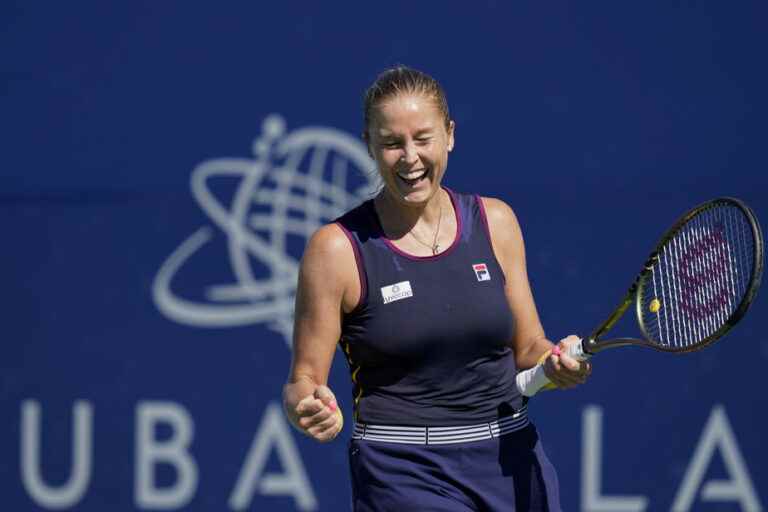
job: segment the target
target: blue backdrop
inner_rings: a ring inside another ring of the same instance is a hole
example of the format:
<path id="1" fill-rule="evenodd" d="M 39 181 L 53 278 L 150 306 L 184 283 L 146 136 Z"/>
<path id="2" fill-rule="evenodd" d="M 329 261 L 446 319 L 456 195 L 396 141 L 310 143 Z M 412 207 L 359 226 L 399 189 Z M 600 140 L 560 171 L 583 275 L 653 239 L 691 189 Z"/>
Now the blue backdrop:
<path id="1" fill-rule="evenodd" d="M 444 83 L 458 130 L 445 184 L 457 190 L 501 197 L 515 208 L 525 232 L 531 279 L 543 322 L 551 339 L 588 331 L 613 308 L 663 230 L 684 210 L 716 195 L 740 196 L 768 223 L 766 17 L 764 2 L 490 2 L 280 3 L 103 2 L 4 4 L 0 7 L 0 142 L 0 190 L 2 342 L 0 348 L 0 497 L 3 510 L 347 510 L 349 497 L 345 439 L 319 446 L 290 429 L 280 412 L 280 395 L 290 358 L 290 316 L 296 265 L 308 232 L 368 194 L 373 170 L 360 143 L 362 91 L 382 69 L 400 62 L 426 70 Z M 760 386 L 768 357 L 765 292 L 744 320 L 726 340 L 701 353 L 680 357 L 629 348 L 599 355 L 591 382 L 576 391 L 542 394 L 530 409 L 559 473 L 565 510 L 604 512 L 652 510 L 763 510 L 768 502 L 768 401 Z M 346 364 L 337 356 L 330 381 L 349 416 L 351 399 Z"/>

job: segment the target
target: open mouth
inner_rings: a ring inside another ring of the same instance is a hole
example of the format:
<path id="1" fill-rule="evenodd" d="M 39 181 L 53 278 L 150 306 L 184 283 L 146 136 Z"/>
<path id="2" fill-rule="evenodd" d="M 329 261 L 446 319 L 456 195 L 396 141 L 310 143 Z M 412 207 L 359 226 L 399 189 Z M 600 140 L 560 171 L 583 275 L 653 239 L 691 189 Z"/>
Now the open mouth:
<path id="1" fill-rule="evenodd" d="M 409 186 L 413 186 L 417 184 L 421 181 L 426 178 L 429 173 L 429 169 L 424 169 L 420 170 L 407 172 L 398 172 L 397 174 L 398 178 Z"/>

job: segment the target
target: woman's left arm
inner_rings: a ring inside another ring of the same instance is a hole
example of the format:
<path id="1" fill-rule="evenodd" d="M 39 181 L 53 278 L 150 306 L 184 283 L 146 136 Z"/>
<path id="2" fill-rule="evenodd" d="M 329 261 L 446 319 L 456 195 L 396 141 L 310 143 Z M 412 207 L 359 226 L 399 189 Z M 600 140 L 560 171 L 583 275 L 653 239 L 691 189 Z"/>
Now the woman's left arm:
<path id="1" fill-rule="evenodd" d="M 511 208 L 501 200 L 490 198 L 482 198 L 490 231 L 493 250 L 506 278 L 505 292 L 514 321 L 513 335 L 510 344 L 514 351 L 517 368 L 523 370 L 535 366 L 546 352 L 555 346 L 547 339 L 539 318 L 528 278 L 523 237 L 517 218 Z M 567 388 L 584 382 L 591 371 L 591 364 L 577 361 L 564 353 L 560 355 L 550 355 L 545 362 L 545 372 L 552 382 L 559 387 Z M 567 345 L 580 342 L 577 336 L 571 335 L 561 340 L 558 345 L 562 348 Z"/>

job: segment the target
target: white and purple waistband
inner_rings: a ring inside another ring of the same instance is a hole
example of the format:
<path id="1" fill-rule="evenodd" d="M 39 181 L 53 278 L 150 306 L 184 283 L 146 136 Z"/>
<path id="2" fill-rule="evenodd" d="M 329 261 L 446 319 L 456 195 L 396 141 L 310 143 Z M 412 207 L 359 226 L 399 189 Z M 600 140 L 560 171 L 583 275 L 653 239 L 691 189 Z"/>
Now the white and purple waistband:
<path id="1" fill-rule="evenodd" d="M 361 423 L 355 423 L 352 439 L 361 440 L 381 441 L 395 443 L 428 445 L 451 444 L 493 439 L 525 428 L 529 423 L 526 405 L 523 408 L 511 415 L 491 422 L 462 426 L 441 427 L 423 426 L 411 426 L 377 425 Z"/>

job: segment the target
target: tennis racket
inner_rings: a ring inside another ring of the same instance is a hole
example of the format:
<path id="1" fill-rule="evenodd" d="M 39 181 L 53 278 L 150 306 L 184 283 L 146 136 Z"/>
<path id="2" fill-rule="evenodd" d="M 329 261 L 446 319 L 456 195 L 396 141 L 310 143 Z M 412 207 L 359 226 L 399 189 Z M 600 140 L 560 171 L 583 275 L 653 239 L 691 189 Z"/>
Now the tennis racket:
<path id="1" fill-rule="evenodd" d="M 665 352 L 685 353 L 701 350 L 724 336 L 744 316 L 755 297 L 761 281 L 763 266 L 763 237 L 756 217 L 750 208 L 740 200 L 726 197 L 709 201 L 694 208 L 679 218 L 661 239 L 619 305 L 607 319 L 579 344 L 568 347 L 567 353 L 576 359 L 585 360 L 602 350 L 629 345 L 648 347 Z M 545 386 L 553 386 L 545 375 L 542 363 L 517 375 L 517 388 L 525 396 L 532 396 Z M 607 333 L 630 307 L 634 306 L 641 337 L 605 338 Z M 541 361 L 550 355 L 548 351 Z"/>

